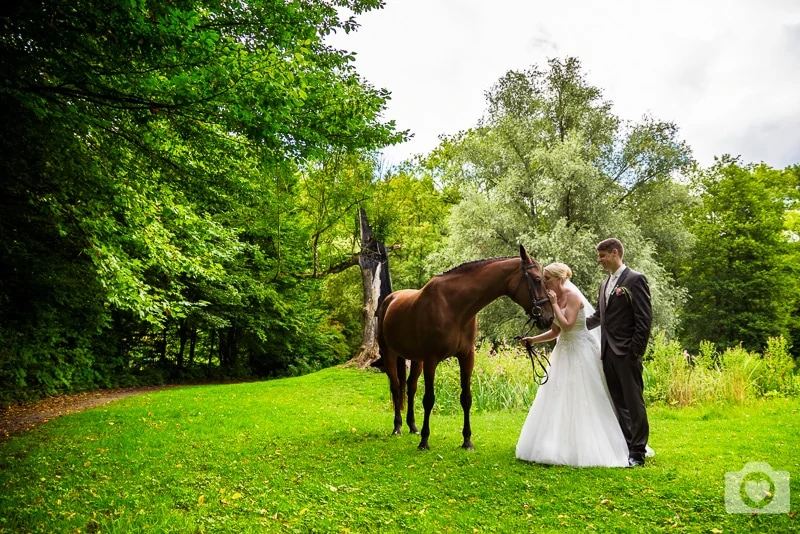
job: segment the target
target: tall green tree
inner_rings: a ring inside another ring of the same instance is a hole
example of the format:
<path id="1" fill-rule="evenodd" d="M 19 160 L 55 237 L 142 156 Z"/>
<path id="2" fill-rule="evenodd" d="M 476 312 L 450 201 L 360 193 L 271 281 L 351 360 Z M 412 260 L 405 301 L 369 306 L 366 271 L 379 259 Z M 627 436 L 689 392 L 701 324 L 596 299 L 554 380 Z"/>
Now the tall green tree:
<path id="1" fill-rule="evenodd" d="M 682 332 L 687 346 L 697 347 L 702 340 L 709 340 L 720 346 L 734 346 L 740 343 L 749 350 L 761 350 L 769 337 L 783 336 L 791 343 L 795 338 L 797 325 L 795 316 L 800 298 L 798 282 L 798 249 L 796 240 L 786 231 L 787 217 L 797 206 L 797 169 L 777 170 L 764 165 L 745 165 L 728 156 L 721 158 L 711 167 L 698 173 L 695 184 L 702 202 L 690 215 L 690 227 L 696 239 L 692 257 L 680 281 L 690 293 L 683 313 Z"/>
<path id="2" fill-rule="evenodd" d="M 692 162 L 690 151 L 673 124 L 648 117 L 637 123 L 625 123 L 613 114 L 611 103 L 603 99 L 602 91 L 588 83 L 576 58 L 551 59 L 545 70 L 535 66 L 525 71 L 509 71 L 487 93 L 487 111 L 475 128 L 445 139 L 428 160 L 443 184 L 459 191 L 460 201 L 452 210 L 448 226 L 448 245 L 430 259 L 442 269 L 470 259 L 514 253 L 521 242 L 542 262 L 564 261 L 573 267 L 576 284 L 592 299 L 603 275 L 595 263 L 594 245 L 605 237 L 619 237 L 626 246 L 626 263 L 648 274 L 654 298 L 654 325 L 670 333 L 676 328 L 675 312 L 682 299 L 682 291 L 674 285 L 670 266 L 656 261 L 663 249 L 672 251 L 670 262 L 677 265 L 686 253 L 685 241 L 691 238 L 680 223 L 689 194 L 672 177 L 689 169 Z M 506 321 L 520 312 L 501 299 L 483 311 L 480 322 L 483 334 L 491 338 L 510 337 L 517 322 Z"/>
<path id="3" fill-rule="evenodd" d="M 341 18 L 340 12 L 360 13 L 383 6 L 379 0 L 222 2 L 193 0 L 127 2 L 46 0 L 39 2 L 13 1 L 4 8 L 0 38 L 0 146 L 4 178 L 0 186 L 0 320 L 3 342 L 0 370 L 4 385 L 47 391 L 77 383 L 77 369 L 84 369 L 81 384 L 100 383 L 138 365 L 130 359 L 134 345 L 169 361 L 176 332 L 203 328 L 202 347 L 219 359 L 261 358 L 277 350 L 274 339 L 286 333 L 282 356 L 290 361 L 298 355 L 306 332 L 324 331 L 325 313 L 308 307 L 318 283 L 278 280 L 277 273 L 313 270 L 305 225 L 294 216 L 297 166 L 336 153 L 369 150 L 402 139 L 392 123 L 380 120 L 389 93 L 374 88 L 357 75 L 349 53 L 331 48 L 323 38 L 332 32 L 356 30 L 355 18 Z M 288 309 L 310 310 L 297 325 L 289 318 Z M 239 350 L 243 339 L 255 339 Z"/>

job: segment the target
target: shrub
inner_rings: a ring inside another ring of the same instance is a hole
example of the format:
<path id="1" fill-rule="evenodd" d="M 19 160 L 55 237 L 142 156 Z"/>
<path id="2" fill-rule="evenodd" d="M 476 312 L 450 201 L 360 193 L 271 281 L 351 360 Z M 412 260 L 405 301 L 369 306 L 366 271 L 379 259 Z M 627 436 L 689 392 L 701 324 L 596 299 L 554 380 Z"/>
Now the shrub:
<path id="1" fill-rule="evenodd" d="M 653 338 L 645 357 L 643 373 L 646 404 L 661 403 L 674 406 L 682 406 L 715 403 L 741 403 L 765 396 L 792 396 L 800 393 L 800 379 L 784 338 L 770 338 L 763 355 L 748 351 L 740 346 L 729 348 L 720 353 L 711 341 L 700 342 L 698 354 L 694 355 L 683 349 L 677 340 L 668 340 L 662 332 Z M 498 350 L 481 349 L 477 351 L 472 381 L 473 411 L 516 410 L 528 410 L 540 382 L 534 376 L 526 353 L 520 346 L 503 344 Z M 435 410 L 441 413 L 460 413 L 460 374 L 457 360 L 452 358 L 444 361 L 437 369 Z"/>
<path id="2" fill-rule="evenodd" d="M 721 366 L 720 373 L 722 380 L 720 391 L 723 399 L 731 402 L 742 403 L 750 397 L 756 396 L 759 390 L 756 379 L 759 368 L 763 363 L 757 353 L 751 353 L 740 345 L 726 349 L 721 358 Z"/>
<path id="3" fill-rule="evenodd" d="M 763 395 L 791 396 L 797 394 L 795 370 L 796 366 L 790 353 L 787 341 L 782 337 L 773 337 L 768 339 L 767 346 L 764 352 L 763 359 L 764 364 L 760 369 L 758 380 L 759 393 Z"/>

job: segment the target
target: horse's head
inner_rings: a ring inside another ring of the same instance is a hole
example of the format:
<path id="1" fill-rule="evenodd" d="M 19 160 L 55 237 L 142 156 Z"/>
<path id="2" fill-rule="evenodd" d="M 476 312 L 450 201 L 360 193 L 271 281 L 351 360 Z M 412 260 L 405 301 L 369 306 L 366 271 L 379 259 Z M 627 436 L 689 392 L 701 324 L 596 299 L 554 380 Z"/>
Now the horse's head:
<path id="1" fill-rule="evenodd" d="M 541 265 L 529 256 L 523 245 L 520 245 L 521 273 L 519 282 L 512 298 L 525 309 L 529 316 L 535 323 L 538 328 L 543 329 L 549 328 L 553 321 L 554 311 L 547 295 L 547 291 L 543 281 L 543 270 Z"/>

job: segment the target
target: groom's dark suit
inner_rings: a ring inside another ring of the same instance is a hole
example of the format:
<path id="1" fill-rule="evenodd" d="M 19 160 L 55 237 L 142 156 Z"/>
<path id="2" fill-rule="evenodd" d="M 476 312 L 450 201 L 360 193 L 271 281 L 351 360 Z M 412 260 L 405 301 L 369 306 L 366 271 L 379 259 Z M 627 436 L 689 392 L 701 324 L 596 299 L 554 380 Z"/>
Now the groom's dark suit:
<path id="1" fill-rule="evenodd" d="M 649 427 L 643 397 L 642 360 L 650 334 L 652 319 L 652 310 L 649 286 L 645 276 L 626 267 L 620 275 L 608 299 L 605 296 L 610 277 L 605 279 L 600 286 L 597 311 L 586 320 L 587 328 L 601 327 L 601 354 L 604 372 L 620 425 L 629 447 L 629 455 L 632 460 L 643 461 L 649 434 Z"/>

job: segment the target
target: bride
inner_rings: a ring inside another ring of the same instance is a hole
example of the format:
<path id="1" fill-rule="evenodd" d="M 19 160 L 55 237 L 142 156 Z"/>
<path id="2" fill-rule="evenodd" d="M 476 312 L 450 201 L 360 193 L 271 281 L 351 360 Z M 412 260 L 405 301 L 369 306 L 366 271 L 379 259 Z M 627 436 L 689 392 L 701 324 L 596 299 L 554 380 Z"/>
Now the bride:
<path id="1" fill-rule="evenodd" d="M 556 316 L 551 330 L 535 336 L 523 338 L 522 342 L 538 343 L 558 339 L 551 355 L 548 382 L 540 386 L 523 427 L 516 449 L 516 457 L 523 460 L 545 464 L 554 464 L 580 467 L 587 466 L 628 467 L 628 447 L 616 417 L 603 373 L 600 352 L 599 328 L 588 331 L 584 320 L 595 311 L 590 303 L 570 280 L 573 272 L 565 263 L 552 263 L 544 268 L 544 281 Z"/>

